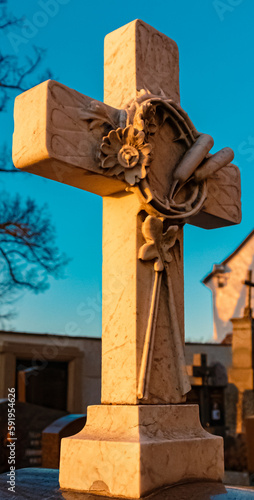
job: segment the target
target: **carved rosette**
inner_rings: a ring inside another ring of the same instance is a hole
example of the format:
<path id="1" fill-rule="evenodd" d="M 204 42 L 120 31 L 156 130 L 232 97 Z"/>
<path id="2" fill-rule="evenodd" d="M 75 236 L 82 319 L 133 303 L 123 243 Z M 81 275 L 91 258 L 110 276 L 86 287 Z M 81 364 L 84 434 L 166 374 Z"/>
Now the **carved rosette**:
<path id="1" fill-rule="evenodd" d="M 141 130 L 139 130 L 130 125 L 125 128 L 118 128 L 109 132 L 108 136 L 104 137 L 100 149 L 101 150 L 100 157 L 102 168 L 107 169 L 107 175 L 114 175 L 125 180 L 129 184 L 133 186 L 141 180 L 145 178 L 147 173 L 146 169 L 149 165 L 151 161 L 151 145 L 145 142 L 145 133 Z"/>

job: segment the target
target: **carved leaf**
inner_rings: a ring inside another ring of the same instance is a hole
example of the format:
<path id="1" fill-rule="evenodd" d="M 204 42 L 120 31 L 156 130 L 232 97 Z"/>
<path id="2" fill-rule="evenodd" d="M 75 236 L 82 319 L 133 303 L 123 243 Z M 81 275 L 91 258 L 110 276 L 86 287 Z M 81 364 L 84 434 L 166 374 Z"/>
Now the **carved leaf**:
<path id="1" fill-rule="evenodd" d="M 97 101 L 91 101 L 90 106 L 80 112 L 80 117 L 81 119 L 90 123 L 89 128 L 91 130 L 95 129 L 94 128 L 103 126 L 104 124 L 108 124 L 112 129 L 117 128 L 118 124 L 114 121 L 113 121 L 111 116 L 109 115 L 108 110 L 105 104 Z"/>
<path id="2" fill-rule="evenodd" d="M 169 262 L 171 262 L 172 258 L 170 253 L 169 250 L 171 248 L 175 245 L 177 234 L 178 228 L 179 230 L 178 226 L 170 226 L 167 231 L 163 234 L 163 238 L 161 243 L 163 255 L 164 257 L 164 261 Z"/>
<path id="3" fill-rule="evenodd" d="M 154 259 L 161 260 L 158 250 L 155 244 L 156 243 L 146 243 L 140 248 L 139 257 L 142 260 L 148 261 Z"/>
<path id="4" fill-rule="evenodd" d="M 162 271 L 164 268 L 162 257 L 160 251 L 160 243 L 162 238 L 163 228 L 163 222 L 159 218 L 148 216 L 145 220 L 142 226 L 142 232 L 145 239 L 147 243 L 140 248 L 139 255 L 140 260 L 154 260 L 155 258 L 154 269 L 157 271 Z"/>
<path id="5" fill-rule="evenodd" d="M 47 115 L 48 119 L 47 128 L 47 146 L 50 156 L 54 157 L 54 160 L 63 161 L 73 166 L 80 167 L 88 171 L 103 174 L 98 157 L 99 146 L 102 141 L 104 136 L 113 128 L 117 128 L 120 117 L 120 111 L 81 94 L 56 82 L 52 81 L 47 84 Z M 41 96 L 38 92 L 38 101 Z"/>

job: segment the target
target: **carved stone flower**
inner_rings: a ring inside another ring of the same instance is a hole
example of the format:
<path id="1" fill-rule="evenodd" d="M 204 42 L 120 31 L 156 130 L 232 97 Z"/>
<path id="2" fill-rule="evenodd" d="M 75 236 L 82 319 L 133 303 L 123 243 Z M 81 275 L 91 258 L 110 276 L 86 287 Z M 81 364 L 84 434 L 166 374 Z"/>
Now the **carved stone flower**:
<path id="1" fill-rule="evenodd" d="M 132 186 L 141 179 L 146 178 L 146 169 L 149 165 L 151 161 L 151 145 L 144 142 L 145 136 L 144 132 L 138 130 L 131 125 L 123 129 L 120 128 L 113 130 L 104 138 L 100 148 L 101 152 L 100 156 L 102 167 L 108 169 L 108 174 L 120 176 L 121 173 L 126 181 Z"/>
<path id="2" fill-rule="evenodd" d="M 139 250 L 139 259 L 146 261 L 154 260 L 154 269 L 159 272 L 163 271 L 166 262 L 168 263 L 172 261 L 172 257 L 169 251 L 175 244 L 177 236 L 178 227 L 177 225 L 171 226 L 163 234 L 163 221 L 159 218 L 150 215 L 146 217 L 146 218 L 142 226 L 142 232 L 146 242 Z"/>

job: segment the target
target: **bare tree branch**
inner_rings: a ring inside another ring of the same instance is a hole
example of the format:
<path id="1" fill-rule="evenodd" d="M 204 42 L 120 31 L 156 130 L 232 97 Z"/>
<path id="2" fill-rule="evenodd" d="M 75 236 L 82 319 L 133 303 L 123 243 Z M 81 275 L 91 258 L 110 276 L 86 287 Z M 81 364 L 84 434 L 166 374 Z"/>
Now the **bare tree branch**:
<path id="1" fill-rule="evenodd" d="M 33 51 L 31 57 L 27 56 L 23 63 L 21 63 L 16 55 L 7 54 L 0 50 L 0 111 L 5 110 L 8 101 L 10 97 L 10 91 L 16 91 L 21 92 L 38 83 L 38 78 L 33 81 L 28 81 L 29 76 L 34 75 L 44 57 L 45 53 L 43 49 L 33 46 L 32 49 Z M 21 20 L 9 14 L 6 8 L 7 4 L 7 0 L 0 0 L 0 19 L 1 17 L 0 31 L 5 32 L 5 30 L 11 26 L 20 26 Z M 43 79 L 47 79 L 51 76 L 51 72 L 48 69 L 45 75 L 43 75 Z"/>
<path id="2" fill-rule="evenodd" d="M 36 293 L 46 290 L 49 286 L 48 277 L 52 276 L 56 278 L 62 277 L 64 267 L 68 261 L 65 255 L 60 252 L 55 243 L 55 230 L 51 222 L 46 206 L 40 207 L 31 199 L 23 200 L 18 195 L 14 196 L 1 191 L 0 196 L 0 325 L 9 321 L 13 316 L 13 312 L 10 308 L 20 295 L 23 290 L 30 290 Z M 32 55 L 22 62 L 14 55 L 7 54 L 0 50 L 0 112 L 6 110 L 8 101 L 13 94 L 23 91 L 41 82 L 41 78 L 35 78 L 39 66 L 44 57 L 44 51 L 37 47 L 33 47 Z M 18 26 L 20 21 L 6 12 L 7 0 L 0 0 L 0 32 L 11 26 Z M 18 173 L 11 160 L 11 153 L 3 143 L 0 153 L 0 173 Z M 49 71 L 46 76 L 51 76 Z"/>
<path id="3" fill-rule="evenodd" d="M 48 275 L 58 278 L 62 276 L 62 271 L 68 260 L 65 255 L 60 253 L 55 244 L 55 231 L 50 221 L 46 206 L 39 208 L 32 199 L 27 199 L 24 203 L 18 195 L 11 199 L 5 194 L 1 193 L 0 208 L 0 274 L 1 278 L 0 295 L 1 301 L 1 290 L 5 298 L 12 292 L 19 293 L 21 289 L 29 289 L 36 293 L 46 290 L 48 287 Z"/>

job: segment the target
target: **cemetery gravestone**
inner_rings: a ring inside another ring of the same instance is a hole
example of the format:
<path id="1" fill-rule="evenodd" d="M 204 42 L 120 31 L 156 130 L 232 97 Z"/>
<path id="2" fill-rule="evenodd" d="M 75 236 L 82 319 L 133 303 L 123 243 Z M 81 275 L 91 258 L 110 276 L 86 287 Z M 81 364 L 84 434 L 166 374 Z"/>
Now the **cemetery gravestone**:
<path id="1" fill-rule="evenodd" d="M 74 414 L 70 414 L 60 418 L 53 422 L 43 430 L 42 435 L 42 468 L 59 469 L 60 451 L 61 438 L 76 434 L 81 431 L 84 426 L 86 422 L 86 415 Z"/>
<path id="2" fill-rule="evenodd" d="M 103 196 L 103 326 L 102 349 L 102 405 L 88 408 L 87 424 L 79 434 L 62 440 L 60 468 L 60 486 L 64 488 L 115 496 L 138 498 L 161 486 L 192 478 L 220 480 L 223 475 L 223 439 L 207 434 L 200 426 L 197 406 L 183 405 L 190 387 L 184 360 L 183 259 L 183 227 L 186 222 L 208 229 L 239 223 L 241 218 L 239 169 L 230 163 L 234 157 L 231 149 L 225 148 L 214 155 L 208 154 L 214 142 L 210 136 L 198 132 L 179 103 L 179 82 L 178 50 L 175 42 L 138 19 L 108 35 L 105 44 L 105 103 L 94 100 L 53 81 L 45 82 L 18 97 L 15 106 L 14 163 L 17 167 Z"/>
<path id="3" fill-rule="evenodd" d="M 192 378 L 192 389 L 187 398 L 188 403 L 198 403 L 200 411 L 200 418 L 202 426 L 208 430 L 213 434 L 224 436 L 225 430 L 225 425 L 224 394 L 224 390 L 227 385 L 227 374 L 224 366 L 217 362 L 209 366 L 207 362 L 207 355 L 203 353 L 193 355 Z"/>

